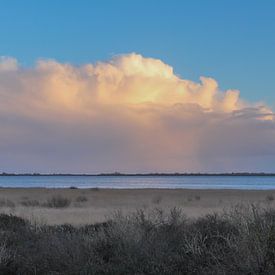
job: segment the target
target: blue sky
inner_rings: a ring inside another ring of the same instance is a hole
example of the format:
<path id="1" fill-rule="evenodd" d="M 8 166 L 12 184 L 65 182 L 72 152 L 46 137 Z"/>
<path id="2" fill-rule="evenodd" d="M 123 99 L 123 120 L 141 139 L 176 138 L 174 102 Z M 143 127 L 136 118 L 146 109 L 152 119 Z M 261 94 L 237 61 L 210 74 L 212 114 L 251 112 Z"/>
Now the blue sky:
<path id="1" fill-rule="evenodd" d="M 53 58 L 59 61 L 79 64 L 101 60 L 109 59 L 112 55 L 133 52 L 152 57 L 159 58 L 174 67 L 176 73 L 187 79 L 197 80 L 202 75 L 213 77 L 218 80 L 222 89 L 233 88 L 241 90 L 242 97 L 252 101 L 263 100 L 275 107 L 275 91 L 273 74 L 275 70 L 275 1 L 270 0 L 258 1 L 249 0 L 237 1 L 214 0 L 166 1 L 141 0 L 137 1 L 109 0 L 87 1 L 83 0 L 75 1 L 65 0 L 53 1 L 7 0 L 0 3 L 0 32 L 1 36 L 0 55 L 14 56 L 24 65 L 29 66 L 38 58 Z"/>
<path id="2" fill-rule="evenodd" d="M 54 0 L 1 0 L 0 5 L 0 56 L 7 56 L 0 59 L 0 167 L 3 171 L 18 172 L 150 172 L 187 171 L 191 172 L 274 171 L 275 153 L 275 87 L 274 83 L 275 61 L 275 0 L 191 0 L 187 1 L 167 0 Z M 96 64 L 97 60 L 102 63 L 92 66 L 77 66 L 88 63 Z M 214 78 L 220 84 L 220 92 L 216 88 Z M 167 63 L 171 66 L 179 77 L 175 77 Z M 240 89 L 240 98 L 238 92 L 227 89 Z M 200 83 L 200 75 L 213 78 L 203 78 Z M 60 64 L 67 62 L 73 65 L 69 66 Z M 40 59 L 39 66 L 32 66 Z M 55 59 L 57 63 L 46 60 Z M 112 67 L 108 62 L 112 59 Z"/>
<path id="3" fill-rule="evenodd" d="M 249 0 L 237 1 L 206 1 L 202 0 L 182 1 L 155 1 L 151 0 L 127 1 L 120 0 L 76 1 L 31 1 L 9 0 L 0 2 L 0 55 L 7 55 L 16 57 L 24 65 L 30 65 L 39 57 L 54 58 L 62 62 L 71 62 L 76 64 L 108 59 L 115 54 L 134 52 L 140 53 L 147 56 L 159 58 L 173 66 L 177 74 L 189 79 L 197 80 L 200 75 L 211 76 L 218 80 L 223 89 L 232 88 L 240 89 L 242 96 L 249 100 L 264 100 L 275 107 L 275 91 L 273 79 L 275 68 L 275 2 L 270 0 L 258 1 Z"/>

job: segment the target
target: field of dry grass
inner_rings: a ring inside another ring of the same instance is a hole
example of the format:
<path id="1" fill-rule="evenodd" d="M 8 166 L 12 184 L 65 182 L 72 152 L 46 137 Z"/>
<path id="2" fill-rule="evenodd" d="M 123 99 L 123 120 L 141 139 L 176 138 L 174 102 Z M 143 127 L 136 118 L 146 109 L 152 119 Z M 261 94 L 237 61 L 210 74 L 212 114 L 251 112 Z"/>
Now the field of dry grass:
<path id="1" fill-rule="evenodd" d="M 137 209 L 142 209 L 146 212 L 156 208 L 166 210 L 176 207 L 180 209 L 189 217 L 198 217 L 210 213 L 221 211 L 237 204 L 256 204 L 263 207 L 269 207 L 273 208 L 275 205 L 275 191 L 221 190 L 195 190 L 179 189 L 175 190 L 167 189 L 125 189 L 121 190 L 115 189 L 56 189 L 34 188 L 0 188 L 0 213 L 4 213 L 11 214 L 25 218 L 28 220 L 48 224 L 61 224 L 68 223 L 74 225 L 81 225 L 106 221 L 111 214 L 118 211 L 124 214 L 132 213 Z"/>

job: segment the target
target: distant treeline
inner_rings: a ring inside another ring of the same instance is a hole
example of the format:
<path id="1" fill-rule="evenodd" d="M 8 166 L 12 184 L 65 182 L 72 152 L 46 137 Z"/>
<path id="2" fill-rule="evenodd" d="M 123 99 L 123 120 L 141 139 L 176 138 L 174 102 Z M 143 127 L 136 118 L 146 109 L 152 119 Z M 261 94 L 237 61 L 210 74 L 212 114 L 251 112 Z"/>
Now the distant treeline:
<path id="1" fill-rule="evenodd" d="M 236 172 L 228 173 L 176 173 L 125 173 L 121 173 L 117 172 L 111 173 L 86 174 L 82 174 L 62 173 L 47 173 L 49 174 L 43 173 L 11 173 L 1 172 L 0 176 L 275 176 L 275 173 L 266 173 L 262 172 L 258 173 L 242 172 L 234 173 Z"/>

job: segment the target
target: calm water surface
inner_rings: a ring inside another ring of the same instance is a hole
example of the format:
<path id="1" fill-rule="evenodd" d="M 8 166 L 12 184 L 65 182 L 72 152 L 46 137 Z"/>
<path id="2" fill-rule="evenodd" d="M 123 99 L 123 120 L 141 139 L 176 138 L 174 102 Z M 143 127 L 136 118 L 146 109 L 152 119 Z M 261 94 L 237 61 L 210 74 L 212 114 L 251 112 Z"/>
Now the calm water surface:
<path id="1" fill-rule="evenodd" d="M 117 189 L 126 188 L 170 188 L 172 189 L 177 188 L 200 189 L 239 189 L 264 190 L 275 189 L 275 176 L 0 176 L 0 187 L 36 187 L 59 188 L 64 188 L 74 186 L 80 188 L 113 188 Z"/>

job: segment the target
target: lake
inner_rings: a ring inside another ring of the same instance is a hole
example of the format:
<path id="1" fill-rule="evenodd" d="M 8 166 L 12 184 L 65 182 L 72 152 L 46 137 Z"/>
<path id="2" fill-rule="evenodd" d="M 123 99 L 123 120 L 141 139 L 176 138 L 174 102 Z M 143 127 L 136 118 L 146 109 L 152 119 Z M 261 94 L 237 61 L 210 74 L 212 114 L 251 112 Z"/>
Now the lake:
<path id="1" fill-rule="evenodd" d="M 35 187 L 58 188 L 66 188 L 74 186 L 80 188 L 113 188 L 117 189 L 128 188 L 134 189 L 145 188 L 167 188 L 173 189 L 177 188 L 198 189 L 236 189 L 259 190 L 275 190 L 275 176 L 0 176 L 0 187 Z"/>

